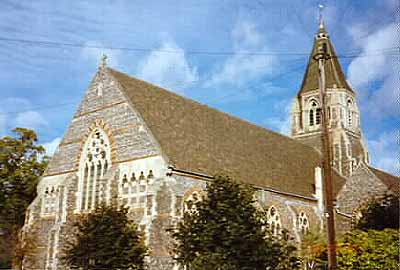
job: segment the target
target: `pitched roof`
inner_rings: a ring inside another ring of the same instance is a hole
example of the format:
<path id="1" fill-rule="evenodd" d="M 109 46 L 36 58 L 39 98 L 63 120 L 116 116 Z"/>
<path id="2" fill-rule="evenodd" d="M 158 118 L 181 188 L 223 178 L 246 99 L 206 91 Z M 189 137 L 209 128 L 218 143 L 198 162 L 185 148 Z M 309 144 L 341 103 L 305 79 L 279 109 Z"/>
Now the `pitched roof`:
<path id="1" fill-rule="evenodd" d="M 382 181 L 388 188 L 388 189 L 397 194 L 400 194 L 400 178 L 380 170 L 369 166 L 369 169 L 374 173 L 376 177 Z"/>
<path id="2" fill-rule="evenodd" d="M 324 42 L 327 47 L 327 52 L 330 57 L 326 62 L 325 66 L 326 86 L 328 88 L 333 88 L 335 83 L 338 88 L 344 88 L 353 93 L 354 93 L 350 86 L 348 84 L 337 57 L 336 53 L 328 35 L 324 28 L 320 28 L 316 38 L 315 38 L 313 47 L 311 52 L 306 70 L 298 96 L 307 92 L 315 90 L 319 88 L 318 76 L 318 62 L 312 58 L 318 53 L 318 49 Z"/>
<path id="3" fill-rule="evenodd" d="M 140 113 L 160 145 L 162 150 L 172 165 L 177 168 L 210 175 L 222 173 L 246 183 L 292 193 L 305 196 L 313 196 L 314 168 L 320 165 L 320 156 L 316 150 L 295 140 L 237 118 L 143 81 L 134 78 L 109 68 L 110 73 L 117 79 L 136 110 Z"/>

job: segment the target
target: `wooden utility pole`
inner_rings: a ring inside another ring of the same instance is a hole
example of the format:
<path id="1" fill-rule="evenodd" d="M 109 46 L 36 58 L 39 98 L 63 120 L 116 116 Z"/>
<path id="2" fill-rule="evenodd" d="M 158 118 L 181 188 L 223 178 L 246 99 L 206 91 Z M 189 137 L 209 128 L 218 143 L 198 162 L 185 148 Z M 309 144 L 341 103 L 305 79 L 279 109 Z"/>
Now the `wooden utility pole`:
<path id="1" fill-rule="evenodd" d="M 332 162 L 330 140 L 328 125 L 329 121 L 327 111 L 326 92 L 325 69 L 325 63 L 330 57 L 327 52 L 327 43 L 321 42 L 316 55 L 314 55 L 314 60 L 318 61 L 320 98 L 321 104 L 321 136 L 322 146 L 323 168 L 323 181 L 325 197 L 325 215 L 327 224 L 328 246 L 327 244 L 328 258 L 328 270 L 337 270 L 336 252 L 335 225 L 333 199 Z"/>

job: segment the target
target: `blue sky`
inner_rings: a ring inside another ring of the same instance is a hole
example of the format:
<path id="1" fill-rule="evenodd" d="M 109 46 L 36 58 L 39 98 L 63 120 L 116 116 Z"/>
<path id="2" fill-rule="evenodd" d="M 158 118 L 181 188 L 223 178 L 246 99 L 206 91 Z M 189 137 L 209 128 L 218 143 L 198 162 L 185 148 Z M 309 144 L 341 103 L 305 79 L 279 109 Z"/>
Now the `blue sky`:
<path id="1" fill-rule="evenodd" d="M 290 0 L 214 1 L 206 0 L 168 1 L 21 1 L 3 0 L 0 12 L 0 136 L 7 135 L 13 127 L 22 126 L 36 129 L 41 141 L 52 152 L 62 136 L 83 94 L 96 71 L 101 54 L 105 53 L 109 56 L 108 65 L 234 115 L 282 133 L 288 133 L 290 105 L 300 86 L 317 26 L 317 4 L 325 4 L 324 15 L 326 26 L 338 54 L 344 71 L 357 94 L 364 134 L 372 159 L 373 165 L 397 174 L 399 169 L 398 159 L 399 77 L 395 75 L 398 70 L 399 55 L 383 49 L 398 47 L 398 33 L 396 29 L 396 19 L 397 0 L 352 1 L 348 0 Z M 37 41 L 49 41 L 57 44 L 36 43 Z"/>

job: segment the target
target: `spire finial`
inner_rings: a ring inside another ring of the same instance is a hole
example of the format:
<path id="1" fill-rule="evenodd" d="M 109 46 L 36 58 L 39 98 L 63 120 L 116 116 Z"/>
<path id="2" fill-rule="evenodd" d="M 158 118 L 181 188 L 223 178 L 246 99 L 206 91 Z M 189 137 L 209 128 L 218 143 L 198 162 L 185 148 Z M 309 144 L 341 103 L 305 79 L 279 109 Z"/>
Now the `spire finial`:
<path id="1" fill-rule="evenodd" d="M 319 10 L 319 19 L 318 17 L 319 23 L 319 27 L 320 29 L 324 29 L 323 13 L 324 6 L 323 4 L 319 4 L 318 6 Z"/>
<path id="2" fill-rule="evenodd" d="M 106 54 L 103 53 L 101 57 L 100 69 L 101 68 L 106 68 L 107 64 L 107 58 L 108 58 Z"/>

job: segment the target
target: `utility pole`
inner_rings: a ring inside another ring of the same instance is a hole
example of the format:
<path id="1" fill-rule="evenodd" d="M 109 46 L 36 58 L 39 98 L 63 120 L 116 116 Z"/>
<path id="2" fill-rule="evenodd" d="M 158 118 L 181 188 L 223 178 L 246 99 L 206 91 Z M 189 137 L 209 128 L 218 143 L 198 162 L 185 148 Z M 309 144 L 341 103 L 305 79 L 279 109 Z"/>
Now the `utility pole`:
<path id="1" fill-rule="evenodd" d="M 337 270 L 336 251 L 335 228 L 333 201 L 332 165 L 332 162 L 330 142 L 328 126 L 329 121 L 327 112 L 326 93 L 325 68 L 325 63 L 330 57 L 327 52 L 327 43 L 322 42 L 318 48 L 318 52 L 313 56 L 314 60 L 318 61 L 320 98 L 321 104 L 321 135 L 322 147 L 323 169 L 323 179 L 325 198 L 325 214 L 327 225 L 328 243 L 327 247 L 328 255 L 328 270 Z"/>

